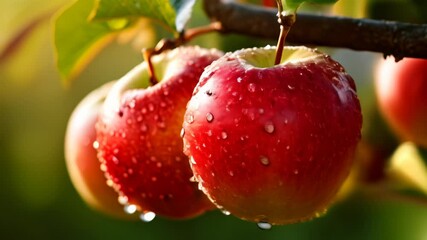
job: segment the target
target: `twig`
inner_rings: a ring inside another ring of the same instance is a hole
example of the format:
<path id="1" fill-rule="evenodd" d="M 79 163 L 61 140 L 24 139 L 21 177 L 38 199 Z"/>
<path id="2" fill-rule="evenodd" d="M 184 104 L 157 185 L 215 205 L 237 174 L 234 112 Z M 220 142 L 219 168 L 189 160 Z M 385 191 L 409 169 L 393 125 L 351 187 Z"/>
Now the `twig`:
<path id="1" fill-rule="evenodd" d="M 427 24 L 414 24 L 398 22 L 367 19 L 356 19 L 352 18 L 306 14 L 297 14 L 298 19 L 290 31 L 287 37 L 287 41 L 292 43 L 333 47 L 343 48 L 347 48 L 360 51 L 367 51 L 380 52 L 386 55 L 394 55 L 396 59 L 400 59 L 404 57 L 427 58 Z M 267 38 L 276 39 L 279 34 L 279 29 L 271 26 L 275 26 L 277 19 L 276 10 L 253 5 L 236 3 L 232 1 L 214 0 L 204 0 L 204 8 L 206 13 L 212 20 L 221 22 L 223 28 L 222 32 L 228 32 Z"/>

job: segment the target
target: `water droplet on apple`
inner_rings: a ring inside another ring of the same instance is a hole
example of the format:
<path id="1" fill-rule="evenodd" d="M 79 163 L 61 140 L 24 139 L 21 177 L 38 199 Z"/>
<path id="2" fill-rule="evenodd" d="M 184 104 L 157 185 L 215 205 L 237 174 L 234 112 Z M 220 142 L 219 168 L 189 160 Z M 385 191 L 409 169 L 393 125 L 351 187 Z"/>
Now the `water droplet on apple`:
<path id="1" fill-rule="evenodd" d="M 290 146 L 288 144 L 286 147 L 286 150 L 289 150 L 290 148 Z"/>
<path id="2" fill-rule="evenodd" d="M 256 91 L 256 85 L 253 83 L 249 83 L 248 86 L 248 91 L 253 93 L 254 92 Z"/>
<path id="3" fill-rule="evenodd" d="M 226 132 L 222 132 L 221 134 L 221 138 L 225 140 L 225 138 L 226 140 L 228 136 Z"/>
<path id="4" fill-rule="evenodd" d="M 117 157 L 113 156 L 112 159 L 113 163 L 117 165 L 119 163 L 119 159 Z"/>
<path id="5" fill-rule="evenodd" d="M 114 183 L 111 179 L 108 179 L 106 182 L 107 186 L 112 187 L 113 187 Z"/>
<path id="6" fill-rule="evenodd" d="M 195 160 L 191 155 L 190 159 L 189 159 L 191 164 L 196 165 L 196 161 Z"/>
<path id="7" fill-rule="evenodd" d="M 149 127 L 145 124 L 142 124 L 140 128 L 141 131 L 143 132 L 147 132 L 148 128 Z"/>
<path id="8" fill-rule="evenodd" d="M 157 215 L 153 212 L 149 211 L 145 212 L 140 214 L 140 219 L 144 222 L 150 222 L 154 220 L 156 216 Z"/>
<path id="9" fill-rule="evenodd" d="M 262 108 L 261 108 L 258 110 L 259 114 L 264 114 L 265 110 Z"/>
<path id="10" fill-rule="evenodd" d="M 273 226 L 269 223 L 265 221 L 261 221 L 257 223 L 258 228 L 262 230 L 270 230 L 272 227 Z"/>
<path id="11" fill-rule="evenodd" d="M 234 172 L 230 170 L 229 173 L 229 174 L 232 178 L 234 176 Z"/>
<path id="12" fill-rule="evenodd" d="M 270 163 L 269 159 L 267 157 L 263 156 L 261 156 L 260 159 L 261 164 L 265 165 L 263 166 L 268 166 Z"/>
<path id="13" fill-rule="evenodd" d="M 157 162 L 156 165 L 159 169 L 160 168 L 162 167 L 162 163 L 161 162 Z"/>
<path id="14" fill-rule="evenodd" d="M 206 93 L 208 96 L 212 96 L 212 94 L 213 94 L 211 90 L 207 90 Z"/>
<path id="15" fill-rule="evenodd" d="M 146 114 L 147 112 L 147 108 L 143 107 L 141 110 L 142 115 L 143 114 Z"/>
<path id="16" fill-rule="evenodd" d="M 294 90 L 296 88 L 293 86 L 289 85 L 287 86 L 289 90 Z"/>
<path id="17" fill-rule="evenodd" d="M 107 171 L 107 167 L 106 164 L 102 163 L 100 165 L 100 170 L 104 172 Z"/>
<path id="18" fill-rule="evenodd" d="M 185 135 L 185 130 L 183 127 L 180 132 L 180 136 L 182 139 Z"/>
<path id="19" fill-rule="evenodd" d="M 297 169 L 295 169 L 294 172 L 295 175 L 298 175 L 299 174 L 299 170 Z"/>
<path id="20" fill-rule="evenodd" d="M 238 77 L 237 80 L 238 83 L 241 83 L 243 79 L 240 77 Z"/>
<path id="21" fill-rule="evenodd" d="M 158 121 L 157 126 L 162 129 L 166 128 L 166 126 L 165 122 L 159 122 Z"/>
<path id="22" fill-rule="evenodd" d="M 185 116 L 186 122 L 190 124 L 194 122 L 194 116 L 190 113 L 186 114 L 186 118 Z"/>
<path id="23" fill-rule="evenodd" d="M 153 104 L 151 103 L 149 103 L 148 106 L 148 110 L 151 112 L 153 112 L 155 108 Z"/>
<path id="24" fill-rule="evenodd" d="M 323 216 L 327 213 L 327 209 L 326 208 L 320 211 L 318 211 L 314 214 L 316 215 L 314 216 L 318 218 Z"/>
<path id="25" fill-rule="evenodd" d="M 232 214 L 228 211 L 224 209 L 221 210 L 221 211 L 224 215 L 228 216 Z"/>
<path id="26" fill-rule="evenodd" d="M 94 141 L 92 145 L 94 149 L 98 149 L 99 147 L 99 142 L 98 141 Z"/>
<path id="27" fill-rule="evenodd" d="M 136 120 L 138 121 L 136 122 L 141 122 L 143 119 L 144 118 L 140 115 L 138 115 Z"/>
<path id="28" fill-rule="evenodd" d="M 152 178 L 151 176 L 151 181 L 154 182 L 158 181 L 157 180 L 157 177 L 153 176 Z"/>
<path id="29" fill-rule="evenodd" d="M 135 213 L 137 210 L 137 206 L 133 204 L 125 204 L 123 210 L 124 208 L 124 211 L 125 213 L 130 215 Z"/>
<path id="30" fill-rule="evenodd" d="M 208 130 L 207 133 L 208 136 L 212 136 L 213 135 L 212 130 Z"/>
<path id="31" fill-rule="evenodd" d="M 264 129 L 267 133 L 271 133 L 270 134 L 274 132 L 275 128 L 272 122 L 268 122 L 264 125 Z"/>
<path id="32" fill-rule="evenodd" d="M 135 108 L 136 104 L 136 101 L 135 100 L 131 100 L 128 105 L 130 109 L 131 108 Z"/>
<path id="33" fill-rule="evenodd" d="M 197 180 L 195 176 L 194 175 L 188 180 L 191 182 L 197 182 Z"/>
<path id="34" fill-rule="evenodd" d="M 214 118 L 214 115 L 212 113 L 208 112 L 206 115 L 206 119 L 208 122 L 212 122 Z"/>
<path id="35" fill-rule="evenodd" d="M 128 197 L 124 195 L 120 195 L 118 198 L 118 202 L 122 205 L 124 205 L 128 204 Z"/>

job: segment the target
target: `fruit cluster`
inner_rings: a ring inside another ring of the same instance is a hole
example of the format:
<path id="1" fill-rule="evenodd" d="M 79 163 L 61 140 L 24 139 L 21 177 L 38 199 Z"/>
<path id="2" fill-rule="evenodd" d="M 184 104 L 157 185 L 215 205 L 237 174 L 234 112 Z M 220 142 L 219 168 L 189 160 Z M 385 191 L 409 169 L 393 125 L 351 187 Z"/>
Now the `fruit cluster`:
<path id="1" fill-rule="evenodd" d="M 359 140 L 362 121 L 361 111 L 353 79 L 346 73 L 341 65 L 323 53 L 304 47 L 284 47 L 281 63 L 274 64 L 276 47 L 245 49 L 223 55 L 220 51 L 191 47 L 177 47 L 152 57 L 151 61 L 159 83 L 148 87 L 150 75 L 147 62 L 142 63 L 109 87 L 93 93 L 78 106 L 69 122 L 66 141 L 66 156 L 71 178 L 80 194 L 91 206 L 118 215 L 124 215 L 123 206 L 127 213 L 140 212 L 141 220 L 150 221 L 156 215 L 174 219 L 184 219 L 197 216 L 216 207 L 227 213 L 249 221 L 257 222 L 266 229 L 271 224 L 287 224 L 310 219 L 323 213 L 330 204 L 349 172 L 352 164 L 354 151 Z"/>

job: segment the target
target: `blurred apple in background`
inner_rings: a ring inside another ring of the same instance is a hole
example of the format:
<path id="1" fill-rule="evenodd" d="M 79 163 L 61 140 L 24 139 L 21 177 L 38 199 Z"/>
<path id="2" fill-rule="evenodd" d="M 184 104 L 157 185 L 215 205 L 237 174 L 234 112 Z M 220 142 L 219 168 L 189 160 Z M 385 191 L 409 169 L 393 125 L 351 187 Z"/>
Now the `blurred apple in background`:
<path id="1" fill-rule="evenodd" d="M 81 101 L 73 112 L 68 122 L 65 141 L 65 157 L 68 171 L 72 182 L 75 188 L 85 202 L 91 207 L 103 213 L 120 218 L 131 218 L 125 212 L 122 205 L 118 203 L 118 194 L 110 187 L 106 183 L 106 179 L 100 168 L 100 163 L 97 157 L 97 152 L 95 148 L 97 144 L 96 139 L 96 134 L 95 125 L 98 118 L 98 113 L 106 96 L 114 82 L 110 82 L 95 90 L 88 95 Z"/>
<path id="2" fill-rule="evenodd" d="M 396 63 L 392 57 L 379 62 L 375 71 L 375 81 L 377 98 L 380 110 L 394 132 L 403 140 L 411 141 L 423 147 L 427 147 L 427 59 L 418 59 L 406 58 Z"/>

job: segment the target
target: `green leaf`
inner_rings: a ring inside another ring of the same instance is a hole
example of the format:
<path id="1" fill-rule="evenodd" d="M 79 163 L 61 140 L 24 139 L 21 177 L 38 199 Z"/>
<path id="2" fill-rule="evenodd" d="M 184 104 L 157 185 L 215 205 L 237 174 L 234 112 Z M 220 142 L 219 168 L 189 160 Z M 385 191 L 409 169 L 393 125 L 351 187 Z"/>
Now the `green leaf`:
<path id="1" fill-rule="evenodd" d="M 193 7 L 195 3 L 195 0 L 97 0 L 95 10 L 91 17 L 95 20 L 100 20 L 120 18 L 147 17 L 158 21 L 169 27 L 172 31 L 181 32 L 190 18 Z"/>
<path id="2" fill-rule="evenodd" d="M 56 55 L 57 67 L 63 80 L 67 82 L 78 74 L 93 58 L 112 38 L 116 32 L 129 26 L 130 22 L 124 19 L 106 22 L 89 22 L 88 17 L 94 6 L 94 2 L 86 0 L 79 0 L 62 11 L 55 19 L 54 32 L 54 39 L 56 50 Z"/>
<path id="3" fill-rule="evenodd" d="M 285 11 L 288 12 L 296 12 L 297 8 L 303 3 L 306 2 L 310 3 L 323 4 L 331 4 L 336 2 L 339 0 L 282 0 L 282 3 Z"/>

